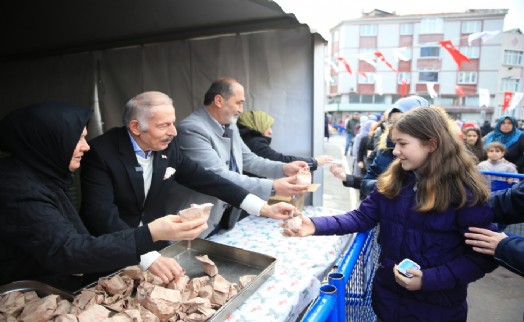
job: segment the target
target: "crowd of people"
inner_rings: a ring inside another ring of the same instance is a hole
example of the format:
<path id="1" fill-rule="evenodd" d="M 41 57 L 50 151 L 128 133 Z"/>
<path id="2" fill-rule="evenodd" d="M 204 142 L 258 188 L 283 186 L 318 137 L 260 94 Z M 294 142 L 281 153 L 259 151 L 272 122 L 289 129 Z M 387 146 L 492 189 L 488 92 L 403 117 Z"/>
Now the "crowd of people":
<path id="1" fill-rule="evenodd" d="M 0 150 L 9 154 L 0 159 L 0 251 L 0 285 L 19 280 L 38 280 L 66 290 L 77 290 L 96 279 L 129 265 L 138 264 L 167 283 L 181 276 L 185 271 L 174 258 L 161 256 L 159 251 L 171 241 L 209 237 L 234 227 L 237 222 L 247 215 L 263 216 L 278 220 L 288 219 L 298 209 L 287 203 L 268 204 L 268 199 L 275 194 L 290 196 L 306 193 L 308 185 L 296 183 L 296 174 L 305 169 L 313 171 L 329 163 L 329 170 L 346 186 L 359 189 L 362 199 L 358 208 L 336 216 L 303 218 L 302 226 L 295 230 L 283 228 L 284 236 L 340 235 L 367 230 L 379 224 L 380 264 L 373 281 L 373 308 L 380 321 L 465 321 L 467 316 L 466 296 L 468 284 L 484 276 L 500 264 L 524 276 L 524 239 L 497 231 L 495 223 L 510 224 L 524 221 L 524 182 L 519 182 L 508 189 L 491 194 L 489 183 L 479 170 L 521 173 L 524 168 L 524 137 L 513 116 L 503 116 L 491 130 L 473 124 L 460 126 L 441 108 L 432 106 L 421 96 L 410 96 L 397 101 L 381 115 L 355 113 L 347 118 L 344 130 L 345 138 L 344 154 L 351 153 L 355 161 L 352 173 L 348 173 L 328 155 L 294 156 L 274 150 L 270 145 L 274 118 L 262 110 L 244 111 L 245 95 L 242 83 L 227 77 L 214 81 L 204 95 L 202 106 L 175 125 L 176 117 L 173 101 L 167 94 L 153 91 L 138 94 L 125 104 L 122 124 L 87 142 L 87 127 L 91 114 L 90 108 L 61 103 L 39 103 L 13 111 L 0 121 Z M 195 203 L 214 203 L 208 221 L 198 218 L 183 220 L 175 213 Z M 81 169 L 81 205 L 78 211 L 69 196 L 74 171 Z M 417 262 L 421 269 L 410 269 L 405 277 L 396 267 L 405 257 Z"/>

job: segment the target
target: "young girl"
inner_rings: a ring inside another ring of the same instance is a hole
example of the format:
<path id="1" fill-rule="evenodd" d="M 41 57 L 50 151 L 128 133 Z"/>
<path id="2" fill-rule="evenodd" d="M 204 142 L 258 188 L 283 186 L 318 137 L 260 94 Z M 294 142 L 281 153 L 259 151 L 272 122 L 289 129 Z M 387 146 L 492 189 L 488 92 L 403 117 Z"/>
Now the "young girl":
<path id="1" fill-rule="evenodd" d="M 482 161 L 486 160 L 487 156 L 483 146 L 480 129 L 473 127 L 467 127 L 463 130 L 464 140 L 466 147 L 477 159 L 476 163 L 482 162 Z"/>
<path id="2" fill-rule="evenodd" d="M 395 145 L 393 153 L 397 157 L 383 174 L 379 176 L 376 187 L 357 209 L 341 215 L 321 217 L 303 218 L 302 227 L 296 231 L 284 229 L 283 234 L 287 236 L 339 235 L 368 230 L 380 223 L 381 254 L 373 285 L 373 309 L 381 321 L 467 321 L 467 285 L 498 266 L 491 257 L 474 252 L 465 242 L 464 234 L 471 225 L 495 230 L 491 223 L 493 215 L 487 203 L 489 192 L 484 180 L 457 134 L 450 126 L 449 119 L 443 110 L 435 107 L 417 108 L 402 115 L 392 128 L 392 139 Z M 400 274 L 395 267 L 406 257 L 420 265 L 420 270 L 407 270 L 414 275 L 410 278 Z"/>

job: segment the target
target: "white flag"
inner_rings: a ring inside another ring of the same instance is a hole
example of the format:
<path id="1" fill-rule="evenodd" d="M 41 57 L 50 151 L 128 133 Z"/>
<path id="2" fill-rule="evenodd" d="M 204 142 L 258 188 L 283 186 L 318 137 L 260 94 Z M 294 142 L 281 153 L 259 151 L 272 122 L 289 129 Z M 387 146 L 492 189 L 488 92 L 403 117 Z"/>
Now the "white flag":
<path id="1" fill-rule="evenodd" d="M 383 95 L 382 80 L 382 75 L 375 74 L 374 76 L 375 84 L 375 92 L 380 95 Z"/>
<path id="2" fill-rule="evenodd" d="M 522 92 L 515 92 L 513 96 L 508 109 L 511 111 L 514 109 L 515 109 L 522 99 L 524 95 L 524 93 Z"/>
<path id="3" fill-rule="evenodd" d="M 472 42 L 477 39 L 481 38 L 483 42 L 487 42 L 501 32 L 499 31 L 481 31 L 483 32 L 479 32 L 471 34 L 468 37 L 468 43 L 470 47 L 472 43 Z"/>
<path id="4" fill-rule="evenodd" d="M 326 58 L 325 61 L 327 63 L 334 69 L 336 73 L 340 73 L 338 72 L 340 71 L 338 65 L 334 63 L 331 59 Z"/>
<path id="5" fill-rule="evenodd" d="M 428 82 L 427 85 L 427 90 L 431 98 L 435 98 L 439 96 L 438 95 L 434 89 L 435 82 Z"/>
<path id="6" fill-rule="evenodd" d="M 331 77 L 331 73 L 330 69 L 326 68 L 325 69 L 325 79 L 326 83 L 328 83 L 330 85 L 334 83 L 335 82 L 333 78 Z"/>
<path id="7" fill-rule="evenodd" d="M 480 88 L 478 89 L 479 97 L 479 107 L 486 107 L 490 106 L 490 94 L 488 89 Z"/>
<path id="8" fill-rule="evenodd" d="M 395 61 L 397 62 L 400 60 L 405 61 L 409 61 L 409 57 L 408 59 L 404 54 L 407 48 L 405 47 L 400 47 L 402 48 L 397 48 L 393 50 L 393 53 Z"/>
<path id="9" fill-rule="evenodd" d="M 373 56 L 372 55 L 374 54 L 366 53 L 361 53 L 363 54 L 358 54 L 357 56 L 360 60 L 364 60 L 366 62 L 370 64 L 374 67 L 376 67 L 376 63 Z"/>

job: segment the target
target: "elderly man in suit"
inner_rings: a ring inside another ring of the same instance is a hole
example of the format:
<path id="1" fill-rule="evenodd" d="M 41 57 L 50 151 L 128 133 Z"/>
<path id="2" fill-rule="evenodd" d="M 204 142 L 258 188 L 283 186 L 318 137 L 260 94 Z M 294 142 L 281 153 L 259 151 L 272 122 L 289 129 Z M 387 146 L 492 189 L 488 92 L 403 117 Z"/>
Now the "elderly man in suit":
<path id="1" fill-rule="evenodd" d="M 307 191 L 307 185 L 294 185 L 296 178 L 295 174 L 302 168 L 307 167 L 307 163 L 303 161 L 284 163 L 263 158 L 251 152 L 240 137 L 239 131 L 235 123 L 243 109 L 245 99 L 243 86 L 237 81 L 231 78 L 222 78 L 215 81 L 207 91 L 204 98 L 204 106 L 199 109 L 180 122 L 178 127 L 179 133 L 178 137 L 182 151 L 189 157 L 207 169 L 219 175 L 236 183 L 266 201 L 272 193 L 287 196 L 303 194 Z M 185 198 L 202 202 L 211 202 L 216 205 L 213 209 L 208 224 L 209 228 L 201 234 L 209 233 L 213 234 L 223 228 L 229 229 L 234 226 L 240 215 L 240 211 L 214 198 L 186 190 L 187 194 L 180 194 L 174 195 L 174 202 L 184 202 Z M 242 174 L 243 170 L 264 178 L 250 177 Z M 264 179 L 266 178 L 280 178 L 278 179 Z"/>
<path id="2" fill-rule="evenodd" d="M 209 195 L 241 208 L 251 214 L 264 216 L 276 219 L 286 219 L 296 209 L 292 206 L 284 203 L 268 206 L 266 202 L 248 191 L 204 168 L 181 153 L 176 139 L 175 110 L 171 99 L 165 94 L 158 92 L 145 92 L 131 99 L 126 105 L 124 113 L 124 126 L 112 129 L 90 141 L 91 151 L 84 156 L 81 175 L 82 195 L 81 216 L 86 226 L 92 234 L 97 236 L 149 223 L 155 219 L 169 213 L 168 202 L 178 191 L 171 189 L 175 185 L 174 181 L 181 185 Z M 158 252 L 152 252 L 141 256 L 141 267 L 149 270 L 157 276 L 179 276 L 183 271 L 173 258 L 161 257 Z M 187 200 L 193 204 L 197 201 Z"/>

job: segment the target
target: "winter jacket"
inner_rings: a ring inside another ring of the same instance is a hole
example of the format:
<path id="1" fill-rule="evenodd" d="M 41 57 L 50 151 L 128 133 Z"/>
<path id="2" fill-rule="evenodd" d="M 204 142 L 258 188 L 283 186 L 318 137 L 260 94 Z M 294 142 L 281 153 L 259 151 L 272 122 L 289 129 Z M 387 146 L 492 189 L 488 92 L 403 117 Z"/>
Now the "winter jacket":
<path id="1" fill-rule="evenodd" d="M 124 230 L 116 233 L 95 238 L 88 233 L 68 195 L 68 190 L 73 182 L 69 166 L 74 150 L 87 123 L 90 114 L 89 109 L 52 103 L 54 104 L 39 104 L 14 112 L 3 119 L 0 125 L 0 149 L 10 152 L 11 156 L 0 159 L 0 285 L 19 280 L 37 280 L 59 288 L 72 291 L 82 287 L 82 273 L 114 271 L 129 265 L 139 264 L 139 255 L 155 249 L 148 226 L 144 226 L 134 230 Z"/>
<path id="2" fill-rule="evenodd" d="M 498 191 L 492 193 L 489 201 L 495 215 L 494 222 L 504 224 L 524 223 L 524 180 L 509 189 Z M 524 237 L 520 236 L 509 236 L 500 241 L 495 251 L 495 259 L 503 266 L 524 277 Z"/>
<path id="3" fill-rule="evenodd" d="M 451 207 L 443 213 L 421 213 L 411 209 L 415 203 L 415 177 L 411 172 L 406 178 L 400 196 L 390 200 L 375 190 L 364 200 L 357 209 L 342 215 L 311 218 L 316 228 L 315 235 L 340 235 L 368 230 L 380 223 L 381 252 L 379 258 L 379 266 L 374 277 L 372 295 L 373 308 L 378 317 L 384 321 L 466 321 L 467 313 L 466 297 L 468 284 L 480 278 L 498 266 L 492 257 L 474 252 L 471 247 L 465 244 L 464 234 L 471 225 L 495 230 L 492 224 L 493 213 L 487 204 L 457 209 Z M 397 284 L 393 272 L 394 266 L 405 258 L 409 258 L 419 264 L 423 273 L 421 291 L 409 291 Z"/>
<path id="4" fill-rule="evenodd" d="M 372 162 L 367 169 L 365 174 L 362 179 L 360 190 L 360 193 L 366 196 L 370 194 L 375 185 L 376 182 L 379 175 L 386 171 L 386 170 L 396 157 L 393 153 L 394 144 L 388 137 L 387 142 L 387 148 L 378 150 L 375 157 Z"/>

